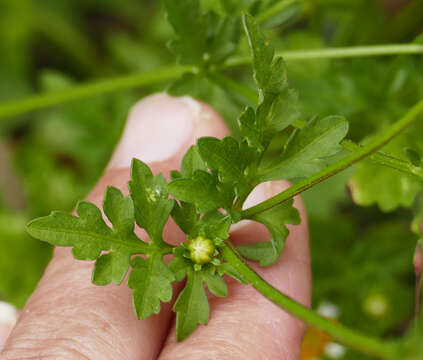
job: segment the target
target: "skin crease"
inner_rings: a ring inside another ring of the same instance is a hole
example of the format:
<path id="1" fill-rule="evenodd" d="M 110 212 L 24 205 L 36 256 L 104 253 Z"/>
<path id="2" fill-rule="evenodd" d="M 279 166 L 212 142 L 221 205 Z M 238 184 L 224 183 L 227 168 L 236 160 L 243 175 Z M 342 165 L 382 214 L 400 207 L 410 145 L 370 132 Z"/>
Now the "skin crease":
<path id="1" fill-rule="evenodd" d="M 56 248 L 53 258 L 39 284 L 23 310 L 0 356 L 0 360 L 49 359 L 134 359 L 275 359 L 290 360 L 299 359 L 301 341 L 306 326 L 263 297 L 249 286 L 242 285 L 228 278 L 229 296 L 223 299 L 210 296 L 210 318 L 208 326 L 199 326 L 195 332 L 182 343 L 175 343 L 175 320 L 170 304 L 163 304 L 161 313 L 144 320 L 137 320 L 133 311 L 130 291 L 125 282 L 120 285 L 96 286 L 91 284 L 92 262 L 78 261 L 73 258 L 69 248 Z M 187 98 L 172 98 L 161 93 L 144 99 L 136 105 L 138 111 L 132 111 L 128 125 L 105 173 L 87 199 L 100 206 L 105 188 L 109 185 L 116 186 L 126 193 L 129 176 L 128 161 L 137 153 L 148 153 L 148 142 L 138 142 L 137 148 L 124 142 L 134 140 L 129 134 L 144 132 L 144 138 L 148 139 L 148 124 L 154 119 L 156 127 L 171 112 L 175 126 L 182 120 L 191 133 L 172 138 L 172 129 L 167 120 L 163 122 L 162 132 L 168 137 L 169 147 L 174 149 L 167 159 L 165 150 L 159 154 L 159 161 L 154 161 L 155 154 L 149 154 L 150 165 L 154 173 L 162 172 L 167 177 L 171 169 L 177 168 L 184 153 L 197 137 L 206 135 L 222 137 L 229 133 L 222 119 L 208 106 Z M 308 230 L 304 207 L 300 199 L 296 197 L 295 202 L 302 216 L 302 223 L 298 226 L 290 226 L 291 232 L 281 259 L 273 266 L 264 269 L 254 268 L 267 280 L 280 290 L 306 305 L 310 305 L 311 293 L 311 280 L 308 241 Z M 236 243 L 245 243 L 268 240 L 268 231 L 258 224 L 247 222 L 232 231 L 231 238 Z M 285 189 L 289 185 L 281 181 L 261 185 L 249 200 L 250 204 L 259 202 Z M 165 228 L 164 237 L 170 243 L 177 244 L 184 239 L 184 234 L 170 220 Z M 137 234 L 145 240 L 145 233 L 138 229 Z M 187 125 L 187 116 L 193 125 Z"/>

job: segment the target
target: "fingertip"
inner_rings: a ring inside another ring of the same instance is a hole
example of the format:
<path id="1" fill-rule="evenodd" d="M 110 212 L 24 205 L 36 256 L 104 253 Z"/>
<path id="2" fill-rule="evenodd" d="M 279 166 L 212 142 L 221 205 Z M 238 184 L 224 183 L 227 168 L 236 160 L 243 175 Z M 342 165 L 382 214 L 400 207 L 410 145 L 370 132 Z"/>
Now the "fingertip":
<path id="1" fill-rule="evenodd" d="M 129 168 L 133 158 L 137 158 L 148 164 L 164 162 L 169 163 L 169 159 L 178 165 L 186 150 L 195 143 L 198 137 L 207 136 L 223 137 L 229 133 L 227 126 L 219 114 L 208 105 L 198 101 L 188 96 L 174 97 L 164 93 L 159 93 L 147 97 L 136 103 L 130 110 L 124 131 L 108 165 L 108 169 Z"/>

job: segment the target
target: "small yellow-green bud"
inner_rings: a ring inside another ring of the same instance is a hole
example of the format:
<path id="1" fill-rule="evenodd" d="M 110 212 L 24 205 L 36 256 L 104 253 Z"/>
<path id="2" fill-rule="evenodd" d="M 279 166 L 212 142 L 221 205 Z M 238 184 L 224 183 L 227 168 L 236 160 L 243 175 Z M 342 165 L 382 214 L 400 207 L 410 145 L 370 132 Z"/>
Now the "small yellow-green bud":
<path id="1" fill-rule="evenodd" d="M 187 247 L 190 253 L 191 260 L 198 264 L 204 264 L 211 261 L 215 248 L 213 243 L 211 240 L 201 236 L 197 237 L 189 240 Z"/>

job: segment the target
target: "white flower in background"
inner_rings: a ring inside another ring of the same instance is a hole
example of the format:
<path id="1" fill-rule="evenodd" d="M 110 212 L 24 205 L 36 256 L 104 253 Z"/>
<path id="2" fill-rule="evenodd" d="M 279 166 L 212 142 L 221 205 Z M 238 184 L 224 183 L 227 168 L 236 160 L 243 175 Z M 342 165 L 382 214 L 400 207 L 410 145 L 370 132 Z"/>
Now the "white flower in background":
<path id="1" fill-rule="evenodd" d="M 342 358 L 345 354 L 346 350 L 345 350 L 344 346 L 340 345 L 341 344 L 330 342 L 332 343 L 328 343 L 325 347 L 325 353 L 329 358 L 338 359 Z"/>

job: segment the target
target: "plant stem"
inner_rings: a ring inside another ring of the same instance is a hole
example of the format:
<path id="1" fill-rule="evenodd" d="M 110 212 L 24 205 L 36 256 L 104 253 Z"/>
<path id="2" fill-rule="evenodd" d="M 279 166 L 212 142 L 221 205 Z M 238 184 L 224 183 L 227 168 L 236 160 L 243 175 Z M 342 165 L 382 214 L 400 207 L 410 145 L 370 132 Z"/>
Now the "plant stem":
<path id="1" fill-rule="evenodd" d="M 403 160 L 381 152 L 376 152 L 368 158 L 375 163 L 403 172 L 410 176 L 418 178 L 423 181 L 423 168 L 414 165 L 410 162 Z M 216 73 L 210 79 L 220 86 L 227 90 L 235 92 L 242 96 L 252 104 L 257 104 L 257 95 L 255 91 L 244 85 L 235 81 L 223 74 Z M 362 146 L 353 142 L 353 141 L 346 139 L 341 142 L 343 148 L 351 152 L 359 150 Z M 302 129 L 307 123 L 304 121 L 299 119 L 292 123 L 294 127 Z"/>
<path id="2" fill-rule="evenodd" d="M 293 4 L 303 2 L 299 0 L 281 0 L 273 5 L 273 6 L 257 15 L 256 18 L 257 23 L 262 23 L 269 19 L 270 18 L 277 15 L 284 10 Z"/>
<path id="3" fill-rule="evenodd" d="M 189 66 L 174 66 L 172 67 L 164 67 L 150 72 L 112 78 L 105 80 L 86 84 L 63 90 L 28 97 L 27 99 L 8 102 L 0 105 L 0 119 L 6 117 L 18 115 L 32 111 L 49 107 L 56 105 L 87 98 L 93 96 L 120 90 L 124 90 L 146 85 L 152 85 L 177 78 L 185 72 L 194 70 Z"/>
<path id="4" fill-rule="evenodd" d="M 248 208 L 242 212 L 242 219 L 250 218 L 259 213 L 269 209 L 292 198 L 313 186 L 349 167 L 364 158 L 375 152 L 395 137 L 416 119 L 423 111 L 423 99 L 415 105 L 400 119 L 377 136 L 370 142 L 347 156 L 332 164 L 310 177 L 299 182 L 283 192 L 255 206 Z"/>
<path id="5" fill-rule="evenodd" d="M 280 307 L 284 309 L 305 322 L 329 334 L 336 340 L 363 352 L 379 357 L 384 358 L 392 355 L 396 350 L 396 343 L 386 343 L 355 331 L 321 316 L 285 295 L 268 283 L 262 278 L 242 260 L 235 250 L 229 244 L 222 249 L 223 255 L 232 266 L 241 274 L 244 279 L 263 295 Z"/>
<path id="6" fill-rule="evenodd" d="M 170 80 L 176 79 L 185 72 L 194 72 L 195 69 L 191 66 L 180 66 L 176 65 L 171 67 L 162 67 L 147 73 L 143 73 L 117 77 L 106 80 L 76 86 L 62 91 L 31 96 L 26 99 L 13 101 L 0 104 L 0 119 L 7 117 L 14 116 L 41 109 L 110 92 L 135 88 L 137 87 L 151 85 Z M 294 60 L 324 58 L 334 58 L 368 56 L 407 54 L 423 53 L 423 45 L 413 44 L 383 45 L 343 48 L 291 51 L 279 52 L 278 55 L 283 56 L 287 59 Z M 252 61 L 250 57 L 233 57 L 226 62 L 224 68 L 248 64 Z"/>
<path id="7" fill-rule="evenodd" d="M 323 59 L 344 58 L 378 56 L 386 56 L 404 54 L 423 54 L 423 45 L 417 44 L 390 44 L 388 45 L 360 46 L 348 47 L 329 48 L 312 50 L 305 50 L 283 51 L 276 52 L 276 56 L 280 56 L 287 60 L 300 60 Z M 231 67 L 251 64 L 251 57 L 243 56 L 229 58 L 225 63 L 225 67 Z"/>

